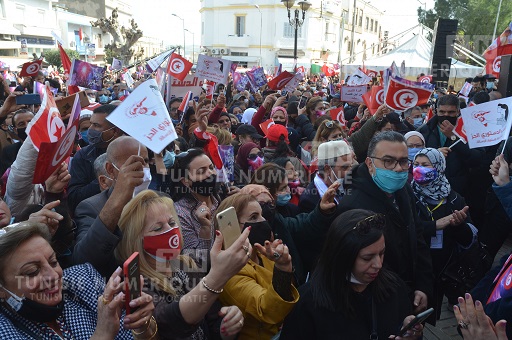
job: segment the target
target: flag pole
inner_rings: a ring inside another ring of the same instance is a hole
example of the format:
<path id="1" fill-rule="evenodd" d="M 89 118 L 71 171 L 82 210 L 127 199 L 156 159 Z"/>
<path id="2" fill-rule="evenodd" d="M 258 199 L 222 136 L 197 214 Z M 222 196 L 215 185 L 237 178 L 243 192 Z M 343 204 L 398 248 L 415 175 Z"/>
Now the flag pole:
<path id="1" fill-rule="evenodd" d="M 507 142 L 509 138 L 508 136 L 504 141 L 503 147 L 500 153 L 500 155 L 504 153 Z"/>
<path id="2" fill-rule="evenodd" d="M 449 146 L 448 148 L 451 150 L 451 148 L 463 140 L 460 138 L 456 141 L 456 142 Z"/>

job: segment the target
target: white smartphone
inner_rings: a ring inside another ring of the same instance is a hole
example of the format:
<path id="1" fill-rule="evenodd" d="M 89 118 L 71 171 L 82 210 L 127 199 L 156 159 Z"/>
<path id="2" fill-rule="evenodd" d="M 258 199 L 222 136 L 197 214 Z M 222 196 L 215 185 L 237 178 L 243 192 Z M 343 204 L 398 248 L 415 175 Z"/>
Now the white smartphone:
<path id="1" fill-rule="evenodd" d="M 234 207 L 230 207 L 225 210 L 220 212 L 216 216 L 217 222 L 220 230 L 224 238 L 224 249 L 229 248 L 238 238 L 241 234 L 240 226 L 239 224 L 237 215 Z"/>

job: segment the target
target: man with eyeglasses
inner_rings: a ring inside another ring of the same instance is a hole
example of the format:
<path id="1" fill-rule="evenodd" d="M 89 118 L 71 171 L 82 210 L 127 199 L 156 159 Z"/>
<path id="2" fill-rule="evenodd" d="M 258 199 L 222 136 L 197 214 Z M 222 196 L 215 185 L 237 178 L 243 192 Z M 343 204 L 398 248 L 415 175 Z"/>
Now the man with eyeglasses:
<path id="1" fill-rule="evenodd" d="M 385 264 L 405 281 L 414 292 L 413 305 L 415 314 L 427 308 L 427 304 L 433 292 L 432 267 L 430 253 L 423 236 L 423 228 L 416 212 L 414 196 L 411 189 L 407 183 L 409 165 L 408 152 L 404 137 L 399 133 L 392 131 L 386 131 L 376 134 L 371 140 L 368 150 L 368 156 L 365 161 L 352 169 L 352 182 L 351 189 L 339 203 L 338 213 L 353 209 L 365 209 L 386 215 L 386 227 L 385 231 L 386 247 Z"/>
<path id="2" fill-rule="evenodd" d="M 169 105 L 169 113 L 171 118 L 174 125 L 178 124 L 180 121 L 180 116 L 178 110 L 179 107 L 181 103 L 182 99 L 178 98 L 174 98 L 170 100 Z"/>
<path id="3" fill-rule="evenodd" d="M 300 212 L 309 212 L 314 210 L 329 187 L 336 182 L 340 182 L 340 186 L 337 192 L 335 199 L 336 203 L 339 203 L 345 193 L 343 183 L 347 175 L 355 161 L 353 157 L 352 151 L 345 141 L 331 141 L 320 144 L 318 151 L 318 170 L 312 182 L 307 187 L 300 197 L 299 206 Z"/>
<path id="4" fill-rule="evenodd" d="M 483 148 L 470 149 L 467 143 L 459 141 L 459 137 L 454 133 L 454 129 L 457 123 L 457 120 L 460 115 L 460 103 L 457 97 L 453 95 L 446 95 L 438 99 L 437 104 L 437 114 L 417 130 L 424 136 L 425 142 L 425 147 L 435 148 L 442 152 L 446 159 L 446 176 L 453 190 L 466 198 L 469 184 L 470 169 L 480 166 L 480 163 L 484 158 L 485 153 Z M 486 171 L 489 165 L 490 160 L 485 166 Z M 489 177 L 489 187 L 492 182 Z"/>

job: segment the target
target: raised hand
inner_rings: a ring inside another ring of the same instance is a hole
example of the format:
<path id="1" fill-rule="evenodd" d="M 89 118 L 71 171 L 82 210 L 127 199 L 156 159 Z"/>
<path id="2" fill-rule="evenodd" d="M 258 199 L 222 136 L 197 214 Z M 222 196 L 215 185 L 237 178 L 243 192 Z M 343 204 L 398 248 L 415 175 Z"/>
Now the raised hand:
<path id="1" fill-rule="evenodd" d="M 275 267 L 282 271 L 287 272 L 292 272 L 292 260 L 289 251 L 288 247 L 279 239 L 272 241 L 272 243 L 269 241 L 265 241 L 265 245 L 263 246 L 257 243 L 254 244 L 254 246 L 260 253 L 264 255 L 269 259 L 275 262 Z"/>

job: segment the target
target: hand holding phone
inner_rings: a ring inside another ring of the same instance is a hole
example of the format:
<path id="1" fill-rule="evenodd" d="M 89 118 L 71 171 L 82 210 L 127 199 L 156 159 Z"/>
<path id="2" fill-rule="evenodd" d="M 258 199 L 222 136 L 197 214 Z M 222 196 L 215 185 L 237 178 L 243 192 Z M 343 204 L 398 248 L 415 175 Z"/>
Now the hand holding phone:
<path id="1" fill-rule="evenodd" d="M 234 207 L 230 207 L 225 210 L 217 214 L 216 217 L 219 228 L 224 238 L 224 244 L 223 242 L 224 250 L 228 248 L 238 239 L 241 234 L 240 226 L 239 224 L 237 215 Z"/>
<path id="2" fill-rule="evenodd" d="M 307 97 L 303 95 L 302 95 L 299 102 L 298 107 L 299 109 L 304 108 L 308 100 L 308 97 Z"/>
<path id="3" fill-rule="evenodd" d="M 142 288 L 140 282 L 139 252 L 134 252 L 123 264 L 124 281 L 125 289 L 125 306 L 127 315 L 132 313 L 136 310 L 129 306 L 129 302 L 136 299 L 140 297 L 142 292 Z"/>
<path id="4" fill-rule="evenodd" d="M 417 325 L 424 322 L 434 311 L 434 308 L 430 308 L 423 312 L 416 315 L 414 319 L 410 321 L 407 325 L 403 326 L 401 330 L 398 332 L 397 336 L 403 337 L 406 333 Z"/>

